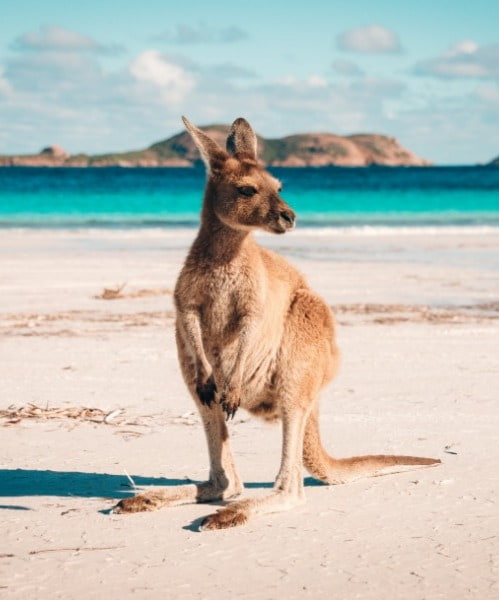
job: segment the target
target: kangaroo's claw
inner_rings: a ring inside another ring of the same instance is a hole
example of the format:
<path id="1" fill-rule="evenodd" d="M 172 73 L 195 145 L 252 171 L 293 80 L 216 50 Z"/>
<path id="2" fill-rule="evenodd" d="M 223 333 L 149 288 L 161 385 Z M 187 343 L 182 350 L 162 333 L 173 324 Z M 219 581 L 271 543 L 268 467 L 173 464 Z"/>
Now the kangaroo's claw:
<path id="1" fill-rule="evenodd" d="M 224 395 L 220 400 L 220 405 L 222 409 L 226 414 L 226 421 L 233 419 L 235 415 L 240 404 L 240 401 L 235 402 L 227 399 Z"/>

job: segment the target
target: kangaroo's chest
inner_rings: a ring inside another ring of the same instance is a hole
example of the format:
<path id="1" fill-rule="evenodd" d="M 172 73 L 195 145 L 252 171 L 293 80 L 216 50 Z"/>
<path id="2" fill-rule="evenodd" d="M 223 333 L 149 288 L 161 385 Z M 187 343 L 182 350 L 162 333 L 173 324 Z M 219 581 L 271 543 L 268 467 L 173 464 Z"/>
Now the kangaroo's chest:
<path id="1" fill-rule="evenodd" d="M 242 400 L 244 406 L 247 406 L 248 398 L 258 398 L 260 393 L 270 381 L 274 368 L 275 358 L 279 349 L 282 332 L 282 316 L 274 312 L 280 300 L 269 296 L 265 279 L 239 272 L 225 271 L 221 273 L 215 273 L 206 285 L 200 316 L 204 348 L 208 359 L 218 377 L 223 380 L 224 375 L 231 372 L 241 358 L 241 339 L 245 339 L 243 380 L 245 396 Z"/>
<path id="2" fill-rule="evenodd" d="M 237 334 L 246 315 L 258 312 L 263 300 L 262 292 L 244 270 L 239 268 L 224 268 L 205 273 L 201 293 L 201 324 L 204 334 L 209 337 L 215 336 L 218 343 L 230 341 Z"/>

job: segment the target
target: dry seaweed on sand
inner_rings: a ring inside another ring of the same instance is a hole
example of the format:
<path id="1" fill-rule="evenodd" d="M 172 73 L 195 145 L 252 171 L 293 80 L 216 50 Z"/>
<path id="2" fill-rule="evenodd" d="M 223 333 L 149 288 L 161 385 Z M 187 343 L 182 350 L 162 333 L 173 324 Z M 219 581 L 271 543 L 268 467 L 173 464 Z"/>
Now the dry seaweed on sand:
<path id="1" fill-rule="evenodd" d="M 330 305 L 335 315 L 364 317 L 366 323 L 389 325 L 400 323 L 424 323 L 449 325 L 454 324 L 479 323 L 497 321 L 499 317 L 496 303 L 484 303 L 475 305 L 455 306 L 445 306 L 433 307 L 424 305 L 387 304 L 366 303 L 362 304 L 342 304 Z M 345 324 L 351 324 L 344 321 L 339 321 Z"/>
<path id="2" fill-rule="evenodd" d="M 124 290 L 127 284 L 123 283 L 111 288 L 104 288 L 102 292 L 93 297 L 96 299 L 108 300 L 123 299 L 131 299 L 152 296 L 167 295 L 171 295 L 172 291 L 169 289 L 140 289 L 136 291 L 124 292 Z"/>
<path id="3" fill-rule="evenodd" d="M 123 409 L 115 409 L 111 411 L 105 411 L 98 408 L 92 408 L 79 406 L 57 407 L 41 407 L 31 403 L 27 405 L 19 407 L 12 405 L 5 409 L 0 410 L 0 420 L 5 420 L 4 426 L 18 423 L 24 420 L 33 420 L 44 421 L 54 419 L 62 420 L 66 419 L 70 419 L 81 422 L 89 422 L 110 425 L 142 425 L 137 421 L 129 421 L 124 419 L 123 413 Z"/>
<path id="4" fill-rule="evenodd" d="M 122 292 L 126 284 L 125 283 L 118 285 L 113 288 L 104 288 L 101 294 L 96 295 L 95 298 L 98 299 L 110 300 L 115 299 L 122 298 L 125 296 Z"/>

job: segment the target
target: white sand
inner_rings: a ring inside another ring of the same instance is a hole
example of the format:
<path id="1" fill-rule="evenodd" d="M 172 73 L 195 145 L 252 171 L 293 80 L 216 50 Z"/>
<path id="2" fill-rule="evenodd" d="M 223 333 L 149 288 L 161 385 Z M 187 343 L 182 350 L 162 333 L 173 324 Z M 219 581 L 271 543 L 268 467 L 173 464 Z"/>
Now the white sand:
<path id="1" fill-rule="evenodd" d="M 214 506 L 194 505 L 135 515 L 102 514 L 129 491 L 125 469 L 138 484 L 172 484 L 187 477 L 200 480 L 208 475 L 204 435 L 178 371 L 173 335 L 172 300 L 168 293 L 108 301 L 94 298 L 106 287 L 126 283 L 125 292 L 171 290 L 193 232 L 76 232 L 2 231 L 0 239 L 0 409 L 32 403 L 42 407 L 81 406 L 125 410 L 123 418 L 140 424 L 104 424 L 69 420 L 25 420 L 0 428 L 2 456 L 0 467 L 0 597 L 20 599 L 163 598 L 244 598 L 497 599 L 499 560 L 498 460 L 499 404 L 498 235 L 495 231 L 372 235 L 332 232 L 259 238 L 288 255 L 331 304 L 338 305 L 339 341 L 343 356 L 342 373 L 322 397 L 322 429 L 325 445 L 336 456 L 384 452 L 435 456 L 444 462 L 438 467 L 327 488 L 307 479 L 307 504 L 299 509 L 254 520 L 245 527 L 218 532 L 197 533 L 199 519 L 214 510 Z M 237 464 L 250 494 L 266 493 L 277 471 L 280 448 L 280 428 L 266 425 L 240 411 L 230 427 Z"/>

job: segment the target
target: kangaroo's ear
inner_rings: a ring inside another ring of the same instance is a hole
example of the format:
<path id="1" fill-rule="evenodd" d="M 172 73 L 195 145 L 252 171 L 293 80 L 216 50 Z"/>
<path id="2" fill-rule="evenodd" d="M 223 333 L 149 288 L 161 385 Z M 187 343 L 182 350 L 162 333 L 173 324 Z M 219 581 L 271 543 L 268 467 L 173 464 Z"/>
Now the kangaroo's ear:
<path id="1" fill-rule="evenodd" d="M 220 168 L 228 156 L 227 154 L 217 143 L 201 130 L 188 121 L 189 120 L 182 115 L 182 119 L 188 131 L 192 137 L 199 151 L 209 173 Z"/>
<path id="2" fill-rule="evenodd" d="M 227 150 L 230 154 L 245 154 L 256 160 L 257 152 L 257 138 L 250 124 L 243 118 L 239 118 L 235 120 L 230 129 L 226 144 Z"/>

